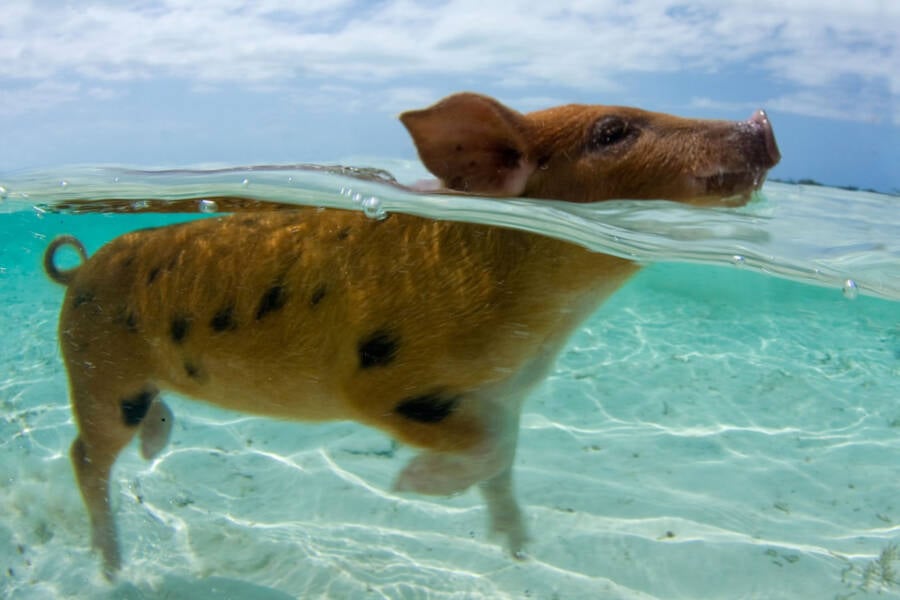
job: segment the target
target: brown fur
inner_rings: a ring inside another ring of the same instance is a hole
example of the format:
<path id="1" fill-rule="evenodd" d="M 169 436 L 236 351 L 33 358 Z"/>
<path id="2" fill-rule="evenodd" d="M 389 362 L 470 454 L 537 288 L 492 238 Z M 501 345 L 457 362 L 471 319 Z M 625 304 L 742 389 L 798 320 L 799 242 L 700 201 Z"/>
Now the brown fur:
<path id="1" fill-rule="evenodd" d="M 68 287 L 60 319 L 60 337 L 79 434 L 72 447 L 72 461 L 91 518 L 94 544 L 103 554 L 106 574 L 111 578 L 121 563 L 108 496 L 109 472 L 120 450 L 139 432 L 144 456 L 151 457 L 164 447 L 173 417 L 156 394 L 169 390 L 237 410 L 283 418 L 310 420 L 350 419 L 376 427 L 424 451 L 401 472 L 395 487 L 427 494 L 448 494 L 480 484 L 494 529 L 505 536 L 509 550 L 519 556 L 527 538 L 510 477 L 521 404 L 530 388 L 541 381 L 573 329 L 638 268 L 635 264 L 553 239 L 519 231 L 466 223 L 437 222 L 398 213 L 378 222 L 351 211 L 299 209 L 242 214 L 129 233 L 109 242 L 79 268 L 60 272 L 53 261 L 56 249 L 67 244 L 83 249 L 73 237 L 53 241 L 44 259 L 48 276 Z M 745 123 L 689 120 L 627 108 L 568 106 L 522 115 L 484 96 L 459 93 L 430 108 L 401 115 L 427 167 L 451 190 L 502 196 L 524 196 L 581 202 L 611 198 L 665 198 L 693 202 L 747 197 L 779 157 L 770 128 L 759 114 Z M 596 142 L 596 124 L 612 116 L 620 121 L 604 121 L 614 142 Z"/>

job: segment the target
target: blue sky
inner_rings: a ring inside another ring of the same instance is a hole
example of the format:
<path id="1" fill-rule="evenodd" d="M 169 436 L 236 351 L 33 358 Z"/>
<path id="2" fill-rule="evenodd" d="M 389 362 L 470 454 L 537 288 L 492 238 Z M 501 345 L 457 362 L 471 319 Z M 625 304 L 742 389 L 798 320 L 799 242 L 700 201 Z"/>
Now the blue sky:
<path id="1" fill-rule="evenodd" d="M 415 150 L 395 116 L 404 109 L 423 107 L 454 91 L 471 90 L 490 94 L 523 111 L 569 102 L 630 105 L 690 116 L 744 119 L 758 106 L 768 110 L 784 157 L 772 176 L 784 178 L 811 177 L 828 183 L 900 191 L 900 0 L 707 0 L 695 3 L 672 0 L 576 0 L 559 2 L 462 0 L 419 2 L 408 0 L 259 0 L 255 2 L 191 0 L 4 0 L 0 10 L 0 171 L 102 163 L 156 166 L 334 161 L 363 156 L 413 158 Z"/>

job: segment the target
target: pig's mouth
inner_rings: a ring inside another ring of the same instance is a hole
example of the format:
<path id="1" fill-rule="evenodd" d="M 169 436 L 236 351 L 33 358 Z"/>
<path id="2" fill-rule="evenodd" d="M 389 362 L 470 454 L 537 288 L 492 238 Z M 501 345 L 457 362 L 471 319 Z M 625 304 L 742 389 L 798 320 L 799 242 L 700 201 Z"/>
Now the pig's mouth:
<path id="1" fill-rule="evenodd" d="M 702 176 L 697 178 L 701 188 L 705 190 L 706 195 L 722 197 L 736 196 L 746 194 L 750 194 L 760 188 L 766 179 L 768 168 L 756 168 L 743 171 L 723 171 L 714 175 Z"/>
<path id="2" fill-rule="evenodd" d="M 770 169 L 778 163 L 781 157 L 769 119 L 763 110 L 758 110 L 746 121 L 740 122 L 735 125 L 733 144 L 736 150 L 734 158 L 727 164 L 721 163 L 699 171 L 692 175 L 701 203 L 705 201 L 732 201 L 736 203 L 744 203 L 750 198 L 751 194 L 762 186 Z"/>

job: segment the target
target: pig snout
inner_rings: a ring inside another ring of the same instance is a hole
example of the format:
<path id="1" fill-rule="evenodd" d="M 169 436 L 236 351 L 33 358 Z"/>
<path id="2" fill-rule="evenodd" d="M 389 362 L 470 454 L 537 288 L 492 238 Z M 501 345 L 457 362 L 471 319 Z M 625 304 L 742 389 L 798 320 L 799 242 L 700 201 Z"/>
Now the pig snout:
<path id="1" fill-rule="evenodd" d="M 747 122 L 753 134 L 761 139 L 761 148 L 764 152 L 760 153 L 761 165 L 767 168 L 773 167 L 780 161 L 781 155 L 776 142 L 773 129 L 770 121 L 765 111 L 761 109 L 757 109 L 751 116 Z"/>

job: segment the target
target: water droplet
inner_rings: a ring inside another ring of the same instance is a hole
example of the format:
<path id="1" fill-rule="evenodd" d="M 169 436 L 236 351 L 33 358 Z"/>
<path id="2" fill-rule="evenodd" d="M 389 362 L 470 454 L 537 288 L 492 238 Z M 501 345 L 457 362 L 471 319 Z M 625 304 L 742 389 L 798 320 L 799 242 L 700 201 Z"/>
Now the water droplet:
<path id="1" fill-rule="evenodd" d="M 246 187 L 247 186 L 250 184 L 249 179 L 246 178 L 242 180 L 241 185 Z"/>
<path id="2" fill-rule="evenodd" d="M 289 176 L 288 179 L 288 183 L 293 183 L 293 176 Z"/>
<path id="3" fill-rule="evenodd" d="M 857 283 L 852 279 L 848 279 L 844 282 L 842 290 L 844 297 L 850 300 L 856 299 L 859 294 L 859 289 Z"/>
<path id="4" fill-rule="evenodd" d="M 150 204 L 148 200 L 139 200 L 132 202 L 131 206 L 135 210 L 140 210 L 148 208 Z"/>
<path id="5" fill-rule="evenodd" d="M 0 186 L 0 200 L 4 200 L 7 199 L 8 195 L 8 190 L 4 186 Z"/>
<path id="6" fill-rule="evenodd" d="M 366 198 L 362 202 L 363 211 L 366 216 L 372 219 L 380 220 L 385 219 L 387 215 L 380 200 L 377 197 L 371 196 Z"/>
<path id="7" fill-rule="evenodd" d="M 746 265 L 746 260 L 744 256 L 740 255 L 734 255 L 731 259 L 732 264 L 738 267 L 742 267 Z"/>
<path id="8" fill-rule="evenodd" d="M 363 199 L 362 194 L 358 193 L 355 193 L 352 198 L 352 201 L 357 204 L 361 204 Z"/>
<path id="9" fill-rule="evenodd" d="M 206 199 L 201 199 L 198 204 L 198 208 L 200 212 L 209 214 L 210 213 L 214 213 L 218 211 L 218 207 L 216 202 L 212 200 Z"/>
<path id="10" fill-rule="evenodd" d="M 63 187 L 67 187 L 69 184 L 67 180 L 63 180 L 60 182 L 60 186 Z"/>
<path id="11" fill-rule="evenodd" d="M 114 183 L 119 183 L 120 180 L 118 176 L 117 175 L 114 179 Z"/>

